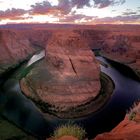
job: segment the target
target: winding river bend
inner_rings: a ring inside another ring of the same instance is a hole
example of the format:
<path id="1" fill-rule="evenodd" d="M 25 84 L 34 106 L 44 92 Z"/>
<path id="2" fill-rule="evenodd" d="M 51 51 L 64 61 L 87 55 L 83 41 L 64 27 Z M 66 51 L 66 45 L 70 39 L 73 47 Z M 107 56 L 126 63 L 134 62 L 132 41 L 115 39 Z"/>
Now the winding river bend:
<path id="1" fill-rule="evenodd" d="M 125 115 L 127 110 L 131 107 L 133 103 L 139 99 L 140 99 L 140 83 L 131 77 L 125 75 L 119 71 L 119 66 L 118 68 L 114 68 L 109 61 L 102 57 L 98 57 L 96 58 L 108 65 L 108 67 L 101 65 L 101 71 L 111 77 L 115 84 L 115 88 L 111 98 L 110 99 L 103 108 L 102 108 L 98 111 L 85 117 L 76 119 L 67 120 L 67 119 L 63 120 L 49 115 L 48 116 L 44 116 L 44 114 L 39 111 L 39 110 L 32 101 L 26 98 L 22 93 L 20 89 L 19 82 L 15 80 L 10 79 L 6 81 L 0 94 L 0 106 L 3 106 L 0 110 L 3 116 L 4 116 L 9 120 L 14 123 L 19 127 L 28 132 L 42 139 L 49 136 L 53 129 L 60 124 L 67 123 L 65 122 L 71 121 L 81 125 L 81 126 L 85 128 L 87 133 L 90 138 L 92 138 L 98 134 L 107 131 L 109 131 L 114 127 L 123 119 Z M 27 67 L 29 66 L 40 59 L 44 58 L 44 53 L 42 52 L 39 54 L 37 54 L 32 57 L 29 61 L 27 65 Z"/>

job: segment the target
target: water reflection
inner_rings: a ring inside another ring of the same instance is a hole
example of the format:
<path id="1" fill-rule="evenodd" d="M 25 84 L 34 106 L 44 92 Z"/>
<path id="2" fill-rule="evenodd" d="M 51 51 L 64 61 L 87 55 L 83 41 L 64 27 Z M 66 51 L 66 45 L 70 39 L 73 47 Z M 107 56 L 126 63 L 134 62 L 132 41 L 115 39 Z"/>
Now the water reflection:
<path id="1" fill-rule="evenodd" d="M 33 57 L 28 61 L 27 66 L 27 67 L 31 65 L 37 61 L 41 59 L 45 56 L 45 50 L 43 50 L 38 54 L 33 55 Z"/>

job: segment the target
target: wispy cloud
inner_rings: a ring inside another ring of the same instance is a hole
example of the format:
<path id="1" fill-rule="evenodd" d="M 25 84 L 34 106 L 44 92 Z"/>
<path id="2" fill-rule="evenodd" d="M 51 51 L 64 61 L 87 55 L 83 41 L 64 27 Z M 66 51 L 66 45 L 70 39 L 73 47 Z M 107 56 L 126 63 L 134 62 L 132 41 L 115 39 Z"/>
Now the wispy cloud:
<path id="1" fill-rule="evenodd" d="M 123 12 L 123 15 L 129 16 L 130 15 L 136 15 L 138 13 L 136 12 L 130 11 L 132 12 Z"/>
<path id="2" fill-rule="evenodd" d="M 123 0 L 58 0 L 58 3 L 54 5 L 53 3 L 53 6 L 50 0 L 45 0 L 41 2 L 37 2 L 34 4 L 30 6 L 32 7 L 28 10 L 12 8 L 13 9 L 8 9 L 4 11 L 0 11 L 0 19 L 3 20 L 7 19 L 14 20 L 22 20 L 34 17 L 41 16 L 43 18 L 42 16 L 51 16 L 58 19 L 59 17 L 59 22 L 72 23 L 92 22 L 99 23 L 110 23 L 118 21 L 123 22 L 127 22 L 140 21 L 140 16 L 139 11 L 140 13 L 140 7 L 137 7 L 135 10 L 129 9 L 124 10 L 124 12 L 119 12 L 122 13 L 115 16 L 117 17 L 109 17 L 99 18 L 97 14 L 97 16 L 87 16 L 83 14 L 85 13 L 77 13 L 74 11 L 71 10 L 73 9 L 78 10 L 76 9 L 91 8 L 101 10 L 103 10 L 107 8 L 108 7 L 110 8 L 111 6 L 122 5 L 127 1 Z M 117 11 L 114 7 L 113 9 L 115 9 L 111 11 L 116 13 Z M 25 16 L 26 14 L 30 16 Z"/>
<path id="3" fill-rule="evenodd" d="M 0 11 L 0 18 L 3 19 L 17 19 L 24 18 L 20 16 L 25 15 L 23 14 L 27 13 L 27 11 L 22 9 L 18 9 L 12 8 L 13 9 L 8 9 L 4 11 Z"/>
<path id="4" fill-rule="evenodd" d="M 106 23 L 120 22 L 125 22 L 123 23 L 127 22 L 129 23 L 130 22 L 135 22 L 139 21 L 140 23 L 140 15 L 130 15 L 128 16 L 121 16 L 111 17 L 99 18 L 95 19 L 95 22 Z"/>

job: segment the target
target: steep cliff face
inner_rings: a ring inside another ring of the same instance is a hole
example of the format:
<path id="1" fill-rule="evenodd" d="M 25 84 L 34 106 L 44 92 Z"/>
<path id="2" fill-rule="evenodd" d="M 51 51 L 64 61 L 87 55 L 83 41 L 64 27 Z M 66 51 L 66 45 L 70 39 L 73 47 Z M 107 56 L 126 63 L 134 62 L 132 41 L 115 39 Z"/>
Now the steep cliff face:
<path id="1" fill-rule="evenodd" d="M 21 31 L 24 36 L 28 39 L 31 44 L 35 47 L 43 48 L 44 49 L 47 43 L 49 38 L 51 37 L 52 31 L 44 29 L 43 30 L 39 29 L 37 29 L 33 28 L 35 29 L 30 29 L 23 31 Z"/>
<path id="2" fill-rule="evenodd" d="M 88 47 L 85 41 L 77 34 L 72 31 L 66 32 L 59 31 L 55 31 L 52 36 L 47 45 L 46 50 L 46 59 L 39 62 L 25 78 L 21 80 L 21 87 L 23 91 L 26 95 L 34 100 L 39 103 L 40 102 L 45 105 L 48 104 L 44 109 L 44 111 L 51 112 L 56 115 L 60 117 L 71 117 L 80 115 L 74 111 L 79 108 L 78 107 L 83 105 L 89 102 L 95 98 L 99 94 L 100 88 L 100 72 L 99 65 L 96 60 L 92 52 Z"/>
<path id="3" fill-rule="evenodd" d="M 103 48 L 107 47 L 106 44 L 106 42 L 105 41 L 109 33 L 109 31 L 105 30 L 100 30 L 94 29 L 90 28 L 92 29 L 87 29 L 75 30 L 73 30 L 86 40 L 86 42 L 91 49 L 95 48 L 99 48 L 103 49 Z"/>
<path id="4" fill-rule="evenodd" d="M 89 47 L 92 49 L 96 48 L 97 49 L 101 49 L 102 53 L 103 54 L 107 57 L 111 59 L 125 64 L 132 68 L 138 75 L 140 78 L 140 28 L 137 26 L 109 26 L 111 27 L 104 26 L 100 26 L 100 29 L 97 25 L 97 29 L 96 27 L 92 29 L 87 29 L 75 30 L 81 37 L 85 38 L 86 41 Z"/>
<path id="5" fill-rule="evenodd" d="M 118 59 L 118 61 L 126 63 L 134 62 L 129 66 L 131 66 L 139 72 L 140 60 L 139 61 L 140 53 L 140 35 L 140 31 L 138 27 L 137 28 L 129 26 L 128 27 L 124 26 L 109 26 L 111 27 L 103 26 L 96 27 L 90 28 L 87 26 L 80 28 L 69 29 L 61 28 L 62 32 L 66 32 L 65 36 L 69 35 L 70 32 L 73 32 L 73 34 L 77 34 L 82 41 L 81 45 L 82 44 L 86 44 L 86 46 L 92 49 L 95 48 L 100 48 L 104 54 L 108 56 L 113 59 Z M 60 31 L 59 29 L 47 28 L 48 29 L 42 28 L 32 28 L 30 29 L 22 30 L 10 29 L 1 29 L 0 32 L 0 47 L 1 55 L 0 57 L 1 71 L 5 71 L 2 69 L 6 69 L 12 65 L 17 63 L 25 58 L 39 48 L 45 48 L 46 45 L 48 41 L 51 37 L 53 33 Z M 71 37 L 70 36 L 71 40 L 67 40 L 67 44 L 69 44 L 69 46 L 74 46 L 79 44 L 77 40 Z M 58 41 L 57 44 L 63 44 L 65 38 L 64 36 L 60 38 L 62 42 Z M 62 36 L 59 33 L 58 36 Z"/>
<path id="6" fill-rule="evenodd" d="M 17 64 L 21 61 L 28 57 L 28 56 L 34 52 L 35 52 L 35 50 L 27 38 L 24 37 L 20 32 L 5 30 L 1 30 L 0 33 L 0 67 L 1 65 L 0 70 L 1 68 L 0 73 L 2 73 L 3 72 L 10 67 Z"/>
<path id="7" fill-rule="evenodd" d="M 43 30 L 37 29 L 39 30 L 33 29 L 23 30 L 9 29 L 11 30 L 5 29 L 1 29 L 0 32 L 0 73 L 2 73 L 9 68 L 15 65 L 24 60 L 29 56 L 34 53 L 38 50 L 40 49 L 44 49 L 49 38 L 50 38 L 51 34 L 52 33 L 48 30 Z"/>
<path id="8" fill-rule="evenodd" d="M 118 33 L 115 33 L 111 35 L 110 40 L 113 40 L 108 42 L 113 42 L 108 45 L 107 45 L 106 49 L 103 49 L 102 52 L 105 56 L 113 60 L 117 61 L 126 65 L 133 69 L 140 78 L 140 39 L 139 41 L 140 36 L 140 32 L 134 32 L 133 30 L 130 32 L 122 32 L 122 34 L 119 30 Z"/>
<path id="9" fill-rule="evenodd" d="M 140 102 L 136 107 L 132 109 L 131 113 L 127 115 L 126 116 L 122 122 L 110 132 L 104 133 L 97 136 L 94 140 L 133 140 L 131 139 L 135 140 L 139 140 L 140 138 Z"/>

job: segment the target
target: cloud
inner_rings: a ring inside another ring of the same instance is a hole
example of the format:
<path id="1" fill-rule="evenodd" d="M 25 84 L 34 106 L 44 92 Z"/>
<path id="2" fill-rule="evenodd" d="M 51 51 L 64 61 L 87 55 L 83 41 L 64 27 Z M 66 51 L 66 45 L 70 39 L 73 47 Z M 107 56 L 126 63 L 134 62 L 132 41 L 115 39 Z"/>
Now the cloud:
<path id="1" fill-rule="evenodd" d="M 23 19 L 22 14 L 23 16 L 26 12 L 27 14 L 27 11 L 22 9 L 18 9 L 12 8 L 13 9 L 8 9 L 4 11 L 0 11 L 0 19 L 21 19 L 19 18 Z"/>
<path id="2" fill-rule="evenodd" d="M 125 0 L 59 0 L 59 1 L 58 5 L 52 6 L 50 2 L 46 0 L 44 1 L 39 3 L 35 3 L 35 5 L 31 5 L 31 14 L 49 14 L 54 13 L 56 14 L 57 12 L 62 14 L 65 15 L 69 14 L 71 12 L 72 8 L 76 7 L 77 9 L 82 8 L 85 6 L 89 7 L 104 8 L 110 6 L 122 4 L 126 1 Z M 93 6 L 91 3 L 91 1 L 95 4 Z"/>
<path id="3" fill-rule="evenodd" d="M 78 14 L 76 15 L 68 15 L 61 18 L 60 19 L 59 21 L 62 22 L 72 22 L 75 23 L 73 22 L 78 21 L 82 20 L 87 21 L 92 19 L 96 17 L 90 16 L 86 16 L 82 14 Z"/>
<path id="4" fill-rule="evenodd" d="M 135 22 L 140 21 L 140 15 L 130 15 L 128 16 L 121 16 L 111 17 L 99 18 L 95 19 L 95 22 L 99 23 L 97 22 L 106 23 L 120 22 Z"/>
<path id="5" fill-rule="evenodd" d="M 125 0 L 93 0 L 94 2 L 95 7 L 100 8 L 104 8 L 109 6 L 120 5 L 124 4 L 125 2 Z"/>
<path id="6" fill-rule="evenodd" d="M 140 14 L 137 13 L 139 13 L 138 10 L 140 10 L 140 7 L 137 7 L 137 12 L 133 11 L 131 10 L 133 9 L 125 9 L 127 10 L 123 12 L 121 16 L 111 17 L 100 18 L 91 16 L 86 16 L 82 14 L 76 14 L 76 12 L 71 12 L 72 8 L 77 8 L 77 9 L 85 7 L 103 8 L 116 5 L 121 5 L 125 3 L 125 0 L 59 0 L 59 1 L 58 5 L 51 5 L 51 3 L 47 0 L 42 1 L 44 2 L 38 2 L 33 5 L 31 5 L 31 9 L 29 10 L 19 9 L 11 8 L 13 9 L 8 9 L 4 11 L 0 11 L 0 18 L 1 20 L 6 19 L 17 20 L 22 19 L 22 20 L 30 18 L 35 15 L 51 15 L 55 17 L 58 17 L 60 22 L 74 23 L 75 21 L 80 22 L 88 22 L 92 21 L 98 23 L 106 22 L 104 23 L 110 23 L 118 21 L 127 22 L 136 21 L 140 20 Z M 28 13 L 29 17 L 27 17 L 23 16 L 27 13 Z M 114 10 L 112 10 L 112 12 L 117 12 Z"/>
<path id="7" fill-rule="evenodd" d="M 73 0 L 71 1 L 72 5 L 72 6 L 76 6 L 78 8 L 84 8 L 82 7 L 86 6 L 90 7 L 90 0 Z"/>
<path id="8" fill-rule="evenodd" d="M 72 2 L 71 4 L 69 0 L 59 0 L 59 3 L 57 8 L 64 14 L 67 14 L 71 11 L 72 7 Z"/>
<path id="9" fill-rule="evenodd" d="M 39 3 L 35 3 L 35 5 L 31 5 L 31 7 L 30 14 L 34 15 L 38 14 L 43 15 L 47 15 L 51 14 L 54 15 L 58 15 L 60 13 L 66 15 L 71 11 L 72 7 L 72 5 L 70 1 L 68 0 L 61 0 L 57 6 L 52 6 L 50 2 L 46 0 L 46 1 L 41 2 Z"/>
<path id="10" fill-rule="evenodd" d="M 95 7 L 102 8 L 108 7 L 108 6 L 112 5 L 113 1 L 111 0 L 94 0 Z"/>
<path id="11" fill-rule="evenodd" d="M 134 15 L 138 15 L 138 11 L 134 11 L 131 9 L 126 9 L 126 11 L 121 14 L 124 16 L 129 16 Z"/>
<path id="12" fill-rule="evenodd" d="M 31 8 L 32 15 L 33 14 L 45 14 L 50 10 L 48 9 L 52 8 L 51 4 L 47 1 L 44 1 L 40 3 L 35 3 L 35 5 L 31 5 L 32 10 Z"/>
<path id="13" fill-rule="evenodd" d="M 123 12 L 123 15 L 129 16 L 130 15 L 136 15 L 138 13 L 136 12 L 131 11 L 129 12 Z"/>

